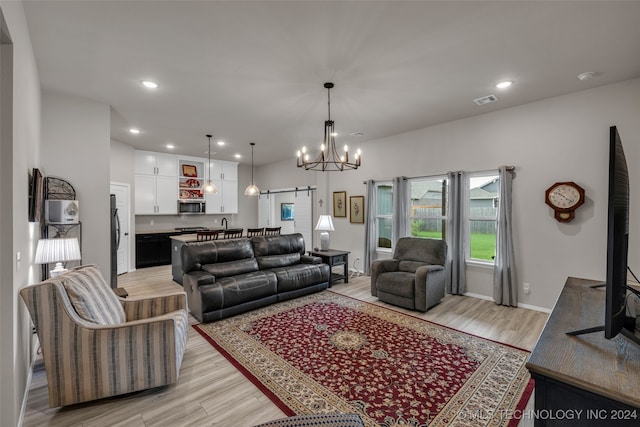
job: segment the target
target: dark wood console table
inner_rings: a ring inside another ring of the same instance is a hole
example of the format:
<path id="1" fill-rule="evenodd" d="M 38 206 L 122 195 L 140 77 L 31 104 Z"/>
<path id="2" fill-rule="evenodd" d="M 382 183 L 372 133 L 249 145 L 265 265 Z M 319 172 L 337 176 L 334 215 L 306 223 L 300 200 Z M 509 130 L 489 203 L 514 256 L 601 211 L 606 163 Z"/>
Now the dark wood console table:
<path id="1" fill-rule="evenodd" d="M 562 292 L 526 365 L 535 381 L 535 411 L 532 415 L 536 426 L 640 426 L 640 346 L 619 335 L 611 340 L 604 339 L 604 331 L 577 336 L 567 336 L 566 332 L 602 325 L 604 321 L 605 299 L 605 288 L 593 289 L 589 287 L 600 282 L 569 277 L 566 282 Z"/>
<path id="2" fill-rule="evenodd" d="M 342 265 L 344 270 L 342 274 L 331 273 L 330 286 L 334 281 L 344 280 L 344 283 L 348 283 L 349 276 L 348 269 L 348 259 L 349 251 L 346 251 L 331 249 L 324 251 L 320 250 L 316 251 L 309 251 L 310 255 L 322 258 L 323 262 L 327 264 L 331 267 Z"/>

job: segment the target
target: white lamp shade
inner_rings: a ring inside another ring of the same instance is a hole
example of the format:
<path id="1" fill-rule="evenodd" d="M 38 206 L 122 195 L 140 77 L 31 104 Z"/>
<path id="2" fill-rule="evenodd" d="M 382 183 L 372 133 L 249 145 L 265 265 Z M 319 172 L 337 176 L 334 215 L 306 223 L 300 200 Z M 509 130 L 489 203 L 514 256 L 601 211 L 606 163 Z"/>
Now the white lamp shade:
<path id="1" fill-rule="evenodd" d="M 315 230 L 324 231 L 334 231 L 334 226 L 332 221 L 332 217 L 329 215 L 320 215 Z"/>
<path id="2" fill-rule="evenodd" d="M 43 264 L 76 260 L 81 260 L 81 255 L 79 245 L 77 238 L 58 238 L 56 239 L 42 239 L 38 241 L 34 262 L 38 264 Z"/>

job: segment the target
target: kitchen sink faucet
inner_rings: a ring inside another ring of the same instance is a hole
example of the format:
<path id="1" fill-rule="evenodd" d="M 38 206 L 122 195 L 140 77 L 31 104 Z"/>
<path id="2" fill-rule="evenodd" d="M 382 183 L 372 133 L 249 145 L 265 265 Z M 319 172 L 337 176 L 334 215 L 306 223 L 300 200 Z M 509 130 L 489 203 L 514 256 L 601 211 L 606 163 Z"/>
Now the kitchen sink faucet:
<path id="1" fill-rule="evenodd" d="M 221 225 L 224 225 L 225 229 L 225 231 L 228 227 L 228 221 L 226 217 L 223 217 L 221 221 Z"/>

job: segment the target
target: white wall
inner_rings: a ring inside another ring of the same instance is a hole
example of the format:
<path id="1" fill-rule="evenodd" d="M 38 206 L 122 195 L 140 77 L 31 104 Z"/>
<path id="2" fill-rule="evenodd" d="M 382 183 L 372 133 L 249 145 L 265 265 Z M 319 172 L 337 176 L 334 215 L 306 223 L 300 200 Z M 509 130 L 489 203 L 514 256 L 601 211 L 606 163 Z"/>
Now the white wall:
<path id="1" fill-rule="evenodd" d="M 110 189 L 110 105 L 69 95 L 43 90 L 42 95 L 42 163 L 45 175 L 59 177 L 68 181 L 74 186 L 79 203 L 80 219 L 82 223 L 82 264 L 98 264 L 104 275 L 108 277 L 110 269 L 110 203 L 109 199 Z"/>
<path id="2" fill-rule="evenodd" d="M 3 44 L 0 71 L 2 82 L 0 93 L 2 101 L 0 145 L 0 324 L 0 426 L 14 426 L 20 423 L 21 410 L 31 363 L 31 326 L 28 313 L 19 297 L 19 289 L 40 279 L 39 267 L 32 264 L 36 243 L 39 237 L 39 229 L 35 224 L 28 224 L 28 172 L 34 167 L 39 167 L 40 119 L 40 88 L 38 75 L 22 2 L 0 1 L 0 8 L 5 20 L 2 24 L 1 32 L 10 34 L 11 44 Z M 18 252 L 21 259 L 17 259 Z"/>
<path id="3" fill-rule="evenodd" d="M 640 272 L 640 184 L 640 152 L 640 78 L 627 81 L 422 129 L 360 144 L 363 151 L 362 167 L 356 171 L 326 174 L 328 195 L 334 191 L 347 191 L 347 197 L 365 194 L 364 180 L 388 180 L 396 176 L 418 176 L 440 174 L 453 170 L 478 171 L 497 168 L 502 165 L 516 165 L 516 177 L 513 181 L 514 227 L 516 242 L 520 303 L 551 309 L 568 275 L 604 280 L 605 274 L 607 186 L 609 126 L 617 125 L 622 138 L 630 170 L 631 190 L 631 228 L 629 265 Z M 587 202 L 577 210 L 575 219 L 570 224 L 560 224 L 553 217 L 552 211 L 544 202 L 544 190 L 557 181 L 575 181 L 586 190 Z M 363 258 L 364 225 L 348 223 L 348 218 L 335 218 L 336 231 L 331 234 L 332 247 L 353 251 L 350 259 Z M 261 167 L 258 174 L 264 187 L 292 185 L 281 181 L 293 173 L 300 180 L 293 157 L 290 161 Z M 468 267 L 468 292 L 491 296 L 492 269 Z M 525 296 L 521 285 L 525 281 L 530 283 L 531 293 Z M 316 179 L 314 173 L 310 173 L 308 181 Z"/>

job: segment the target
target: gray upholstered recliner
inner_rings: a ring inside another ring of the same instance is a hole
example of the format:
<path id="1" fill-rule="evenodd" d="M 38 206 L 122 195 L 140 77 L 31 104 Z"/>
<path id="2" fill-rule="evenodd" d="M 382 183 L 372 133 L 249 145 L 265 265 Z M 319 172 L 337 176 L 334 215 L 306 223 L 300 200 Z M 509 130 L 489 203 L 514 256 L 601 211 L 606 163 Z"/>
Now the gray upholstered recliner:
<path id="1" fill-rule="evenodd" d="M 447 249 L 446 242 L 442 240 L 406 237 L 399 239 L 396 245 L 393 259 L 378 260 L 373 262 L 371 266 L 371 293 L 382 301 L 395 305 L 413 310 L 426 311 L 431 307 L 437 304 L 444 298 L 445 290 L 445 264 Z"/>

